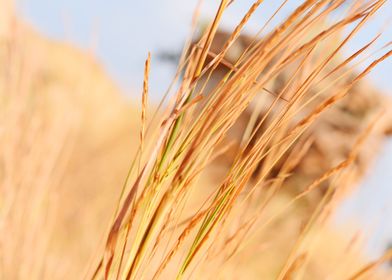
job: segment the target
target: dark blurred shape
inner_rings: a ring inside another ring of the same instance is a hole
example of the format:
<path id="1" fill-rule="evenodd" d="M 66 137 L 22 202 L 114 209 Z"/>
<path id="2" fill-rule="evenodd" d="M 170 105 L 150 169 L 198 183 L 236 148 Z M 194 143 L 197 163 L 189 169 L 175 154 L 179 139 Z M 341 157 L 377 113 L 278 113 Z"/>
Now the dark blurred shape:
<path id="1" fill-rule="evenodd" d="M 157 56 L 159 60 L 163 62 L 167 62 L 174 65 L 177 65 L 179 60 L 180 54 L 180 52 L 174 51 L 162 50 L 158 52 Z"/>

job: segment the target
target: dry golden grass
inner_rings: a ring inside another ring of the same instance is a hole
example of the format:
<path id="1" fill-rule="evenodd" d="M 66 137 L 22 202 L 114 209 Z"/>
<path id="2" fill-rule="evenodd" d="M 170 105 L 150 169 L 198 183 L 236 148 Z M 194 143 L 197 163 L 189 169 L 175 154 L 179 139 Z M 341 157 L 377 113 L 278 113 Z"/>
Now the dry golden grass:
<path id="1" fill-rule="evenodd" d="M 1 124 L 1 262 L 0 277 L 7 279 L 179 279 L 183 278 L 202 279 L 383 279 L 390 276 L 377 269 L 390 255 L 367 264 L 354 235 L 343 236 L 331 229 L 328 220 L 346 189 L 351 186 L 355 174 L 353 164 L 383 115 L 378 111 L 366 118 L 350 154 L 314 180 L 291 192 L 286 191 L 288 180 L 307 153 L 313 139 L 308 132 L 318 119 L 352 93 L 351 89 L 375 67 L 391 55 L 390 45 L 361 72 L 357 73 L 347 65 L 369 55 L 366 46 L 346 60 L 340 51 L 343 47 L 382 6 L 385 1 L 306 1 L 286 19 L 260 40 L 255 40 L 234 63 L 225 61 L 225 56 L 239 37 L 249 18 L 263 1 L 256 1 L 220 49 L 210 51 L 222 15 L 231 1 L 223 0 L 215 17 L 196 46 L 189 41 L 185 46 L 176 77 L 163 108 L 155 113 L 148 103 L 148 83 L 150 55 L 147 59 L 140 114 L 119 96 L 115 87 L 91 57 L 68 46 L 46 40 L 18 21 L 13 24 L 11 32 L 1 43 Z M 259 95 L 270 95 L 269 109 L 259 118 L 248 123 L 238 149 L 226 168 L 215 160 L 229 148 L 224 141 L 243 113 Z M 291 77 L 279 92 L 272 92 L 268 85 L 283 71 L 291 71 Z M 319 189 L 321 182 L 327 182 L 327 188 L 311 207 L 304 207 L 304 199 Z M 223 62 L 229 68 L 222 79 L 212 87 L 209 81 Z M 348 2 L 351 7 L 331 23 L 329 15 Z M 338 41 L 332 47 L 325 43 L 332 37 Z M 326 84 L 326 78 L 332 77 L 333 85 Z M 343 37 L 335 36 L 348 29 Z"/>
<path id="2" fill-rule="evenodd" d="M 256 1 L 212 60 L 205 63 L 221 18 L 230 1 L 222 0 L 214 19 L 196 46 L 184 50 L 179 68 L 184 74 L 165 111 L 161 125 L 149 134 L 150 148 L 148 153 L 139 153 L 143 163 L 140 168 L 131 168 L 121 199 L 108 235 L 105 251 L 93 276 L 107 279 L 172 278 L 194 277 L 200 278 L 207 266 L 209 275 L 216 275 L 224 265 L 239 253 L 241 245 L 249 236 L 273 197 L 284 185 L 285 180 L 304 154 L 302 140 L 306 131 L 320 115 L 346 96 L 354 85 L 369 73 L 372 69 L 391 55 L 392 51 L 387 51 L 351 80 L 342 82 L 336 79 L 339 87 L 316 102 L 311 102 L 325 90 L 313 91 L 314 87 L 339 70 L 364 52 L 366 47 L 331 69 L 327 68 L 343 47 L 382 6 L 385 1 L 372 1 L 352 6 L 342 18 L 329 25 L 326 21 L 329 15 L 347 1 L 306 1 L 261 41 L 257 41 L 241 55 L 223 78 L 211 90 L 206 87 L 210 78 L 241 31 L 250 17 L 263 1 Z M 198 178 L 209 165 L 217 152 L 221 141 L 258 93 L 285 68 L 295 63 L 297 67 L 292 74 L 292 78 L 275 98 L 265 116 L 250 129 L 255 133 L 268 115 L 272 120 L 257 138 L 251 137 L 245 138 L 229 169 L 218 184 L 203 188 L 204 192 L 198 206 L 191 206 L 192 194 Z M 371 131 L 378 118 L 369 124 L 357 141 L 347 159 L 333 167 L 298 194 L 286 208 L 311 192 L 327 179 L 334 177 L 319 203 L 307 218 L 296 236 L 296 240 L 274 276 L 281 280 L 307 275 L 309 255 L 316 254 L 309 240 L 311 233 L 323 226 L 350 175 L 350 164 L 356 159 L 358 151 Z M 331 36 L 347 27 L 351 30 L 331 49 L 316 53 L 315 49 Z M 302 40 L 304 35 L 321 22 L 326 26 L 307 41 Z M 254 199 L 254 193 L 260 188 L 266 189 L 267 195 L 263 200 Z M 286 154 L 285 162 L 277 172 L 273 170 Z M 266 224 L 257 227 L 267 226 L 280 215 L 273 215 Z M 261 168 L 255 181 L 251 180 L 257 168 Z M 347 277 L 353 272 L 347 268 L 345 272 Z M 277 105 L 283 96 L 285 103 Z M 259 202 L 252 204 L 252 198 Z"/>
<path id="3" fill-rule="evenodd" d="M 7 35 L 1 33 L 0 52 L 1 73 L 0 77 L 1 117 L 0 123 L 1 163 L 0 179 L 1 191 L 1 279 L 72 279 L 82 275 L 92 254 L 101 241 L 110 216 L 107 209 L 114 209 L 115 199 L 120 191 L 113 191 L 113 186 L 121 185 L 126 174 L 133 149 L 132 141 L 138 140 L 132 135 L 138 133 L 138 121 L 132 117 L 137 114 L 136 106 L 131 106 L 118 94 L 118 90 L 92 56 L 65 44 L 49 41 L 19 21 L 14 21 Z M 82 209 L 95 209 L 88 212 Z"/>

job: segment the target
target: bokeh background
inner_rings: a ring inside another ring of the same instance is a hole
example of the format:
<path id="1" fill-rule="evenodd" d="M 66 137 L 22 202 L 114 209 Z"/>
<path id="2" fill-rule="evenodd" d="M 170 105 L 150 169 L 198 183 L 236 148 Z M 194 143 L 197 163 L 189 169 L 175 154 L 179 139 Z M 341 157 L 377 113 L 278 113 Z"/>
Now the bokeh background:
<path id="1" fill-rule="evenodd" d="M 119 86 L 125 95 L 132 99 L 139 99 L 143 75 L 143 65 L 148 51 L 152 51 L 151 96 L 154 101 L 159 101 L 175 70 L 175 64 L 160 58 L 162 53 L 175 55 L 181 51 L 181 47 L 190 32 L 190 20 L 197 3 L 197 0 L 145 0 L 141 1 L 123 0 L 110 1 L 98 0 L 18 0 L 16 6 L 18 15 L 46 36 L 74 45 L 92 52 L 103 64 L 110 76 Z M 336 218 L 336 224 L 356 223 L 360 229 L 369 235 L 368 251 L 369 255 L 378 255 L 384 250 L 388 243 L 392 243 L 392 140 L 388 140 L 374 166 L 361 186 L 342 206 Z M 387 13 L 379 13 L 364 32 L 359 33 L 346 48 L 347 53 L 354 51 L 367 42 L 382 30 L 383 35 L 378 43 L 379 47 L 391 40 L 392 34 L 390 21 L 392 14 L 392 1 L 388 1 L 384 9 Z M 373 84 L 392 97 L 392 62 L 386 61 L 375 70 L 370 76 Z M 254 1 L 248 0 L 241 0 L 234 3 L 223 18 L 223 28 L 231 28 Z M 206 21 L 211 18 L 219 1 L 207 0 L 203 5 L 201 18 Z M 251 20 L 247 32 L 254 32 L 258 21 L 264 18 L 266 14 L 262 7 Z M 282 19 L 298 2 L 290 1 L 276 20 Z M 269 0 L 263 8 L 270 11 L 279 4 Z"/>

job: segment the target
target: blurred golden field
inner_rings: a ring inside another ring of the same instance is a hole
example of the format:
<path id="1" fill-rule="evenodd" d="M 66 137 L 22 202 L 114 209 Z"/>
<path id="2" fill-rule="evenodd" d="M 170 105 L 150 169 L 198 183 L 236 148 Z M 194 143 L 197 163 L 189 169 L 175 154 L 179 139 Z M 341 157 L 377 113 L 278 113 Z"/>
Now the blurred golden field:
<path id="1" fill-rule="evenodd" d="M 181 279 L 366 279 L 391 279 L 392 273 L 380 265 L 390 257 L 390 252 L 378 260 L 369 260 L 364 253 L 362 235 L 349 228 L 335 228 L 329 221 L 341 199 L 350 194 L 370 167 L 392 125 L 390 101 L 365 80 L 350 84 L 361 73 L 344 61 L 349 57 L 333 52 L 346 38 L 340 29 L 350 22 L 359 28 L 376 10 L 381 9 L 384 1 L 305 1 L 306 9 L 292 12 L 295 18 L 282 23 L 278 32 L 262 37 L 257 44 L 251 35 L 239 35 L 239 30 L 226 33 L 218 30 L 219 14 L 183 54 L 183 67 L 178 73 L 179 85 L 172 96 L 159 108 L 148 99 L 148 70 L 145 75 L 143 102 L 126 99 L 93 55 L 68 44 L 47 39 L 14 15 L 11 2 L 0 2 L 5 9 L 0 10 L 0 220 L 0 279 Z M 326 17 L 331 8 L 348 2 L 352 5 L 332 36 L 325 38 L 319 35 L 334 23 L 329 23 Z M 391 52 L 387 45 L 387 52 L 370 68 L 387 58 Z M 280 59 L 293 57 L 295 52 L 297 59 L 284 64 Z M 128 196 L 140 182 L 135 197 Z M 222 0 L 222 12 L 230 1 Z M 355 55 L 366 54 L 366 47 Z M 267 77 L 260 86 L 257 80 Z M 116 221 L 122 221 L 116 231 Z"/>

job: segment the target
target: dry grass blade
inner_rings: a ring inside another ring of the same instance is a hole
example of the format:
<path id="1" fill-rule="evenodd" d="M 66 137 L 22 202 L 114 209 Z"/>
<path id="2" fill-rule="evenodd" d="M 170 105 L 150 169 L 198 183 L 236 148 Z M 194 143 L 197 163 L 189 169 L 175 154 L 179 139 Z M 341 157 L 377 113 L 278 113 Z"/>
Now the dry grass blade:
<path id="1" fill-rule="evenodd" d="M 146 119 L 146 113 L 148 98 L 149 77 L 150 67 L 151 58 L 151 54 L 149 53 L 148 52 L 148 57 L 145 63 L 144 79 L 143 83 L 142 102 L 141 122 L 140 139 L 140 151 L 141 149 L 140 155 L 140 159 L 142 156 L 144 148 Z M 139 165 L 140 167 L 140 162 Z"/>
<path id="2" fill-rule="evenodd" d="M 355 280 L 360 279 L 364 277 L 368 274 L 375 271 L 379 266 L 388 261 L 392 259 L 392 250 L 390 250 L 387 252 L 377 260 L 368 264 L 356 273 L 347 279 L 350 280 Z"/>

